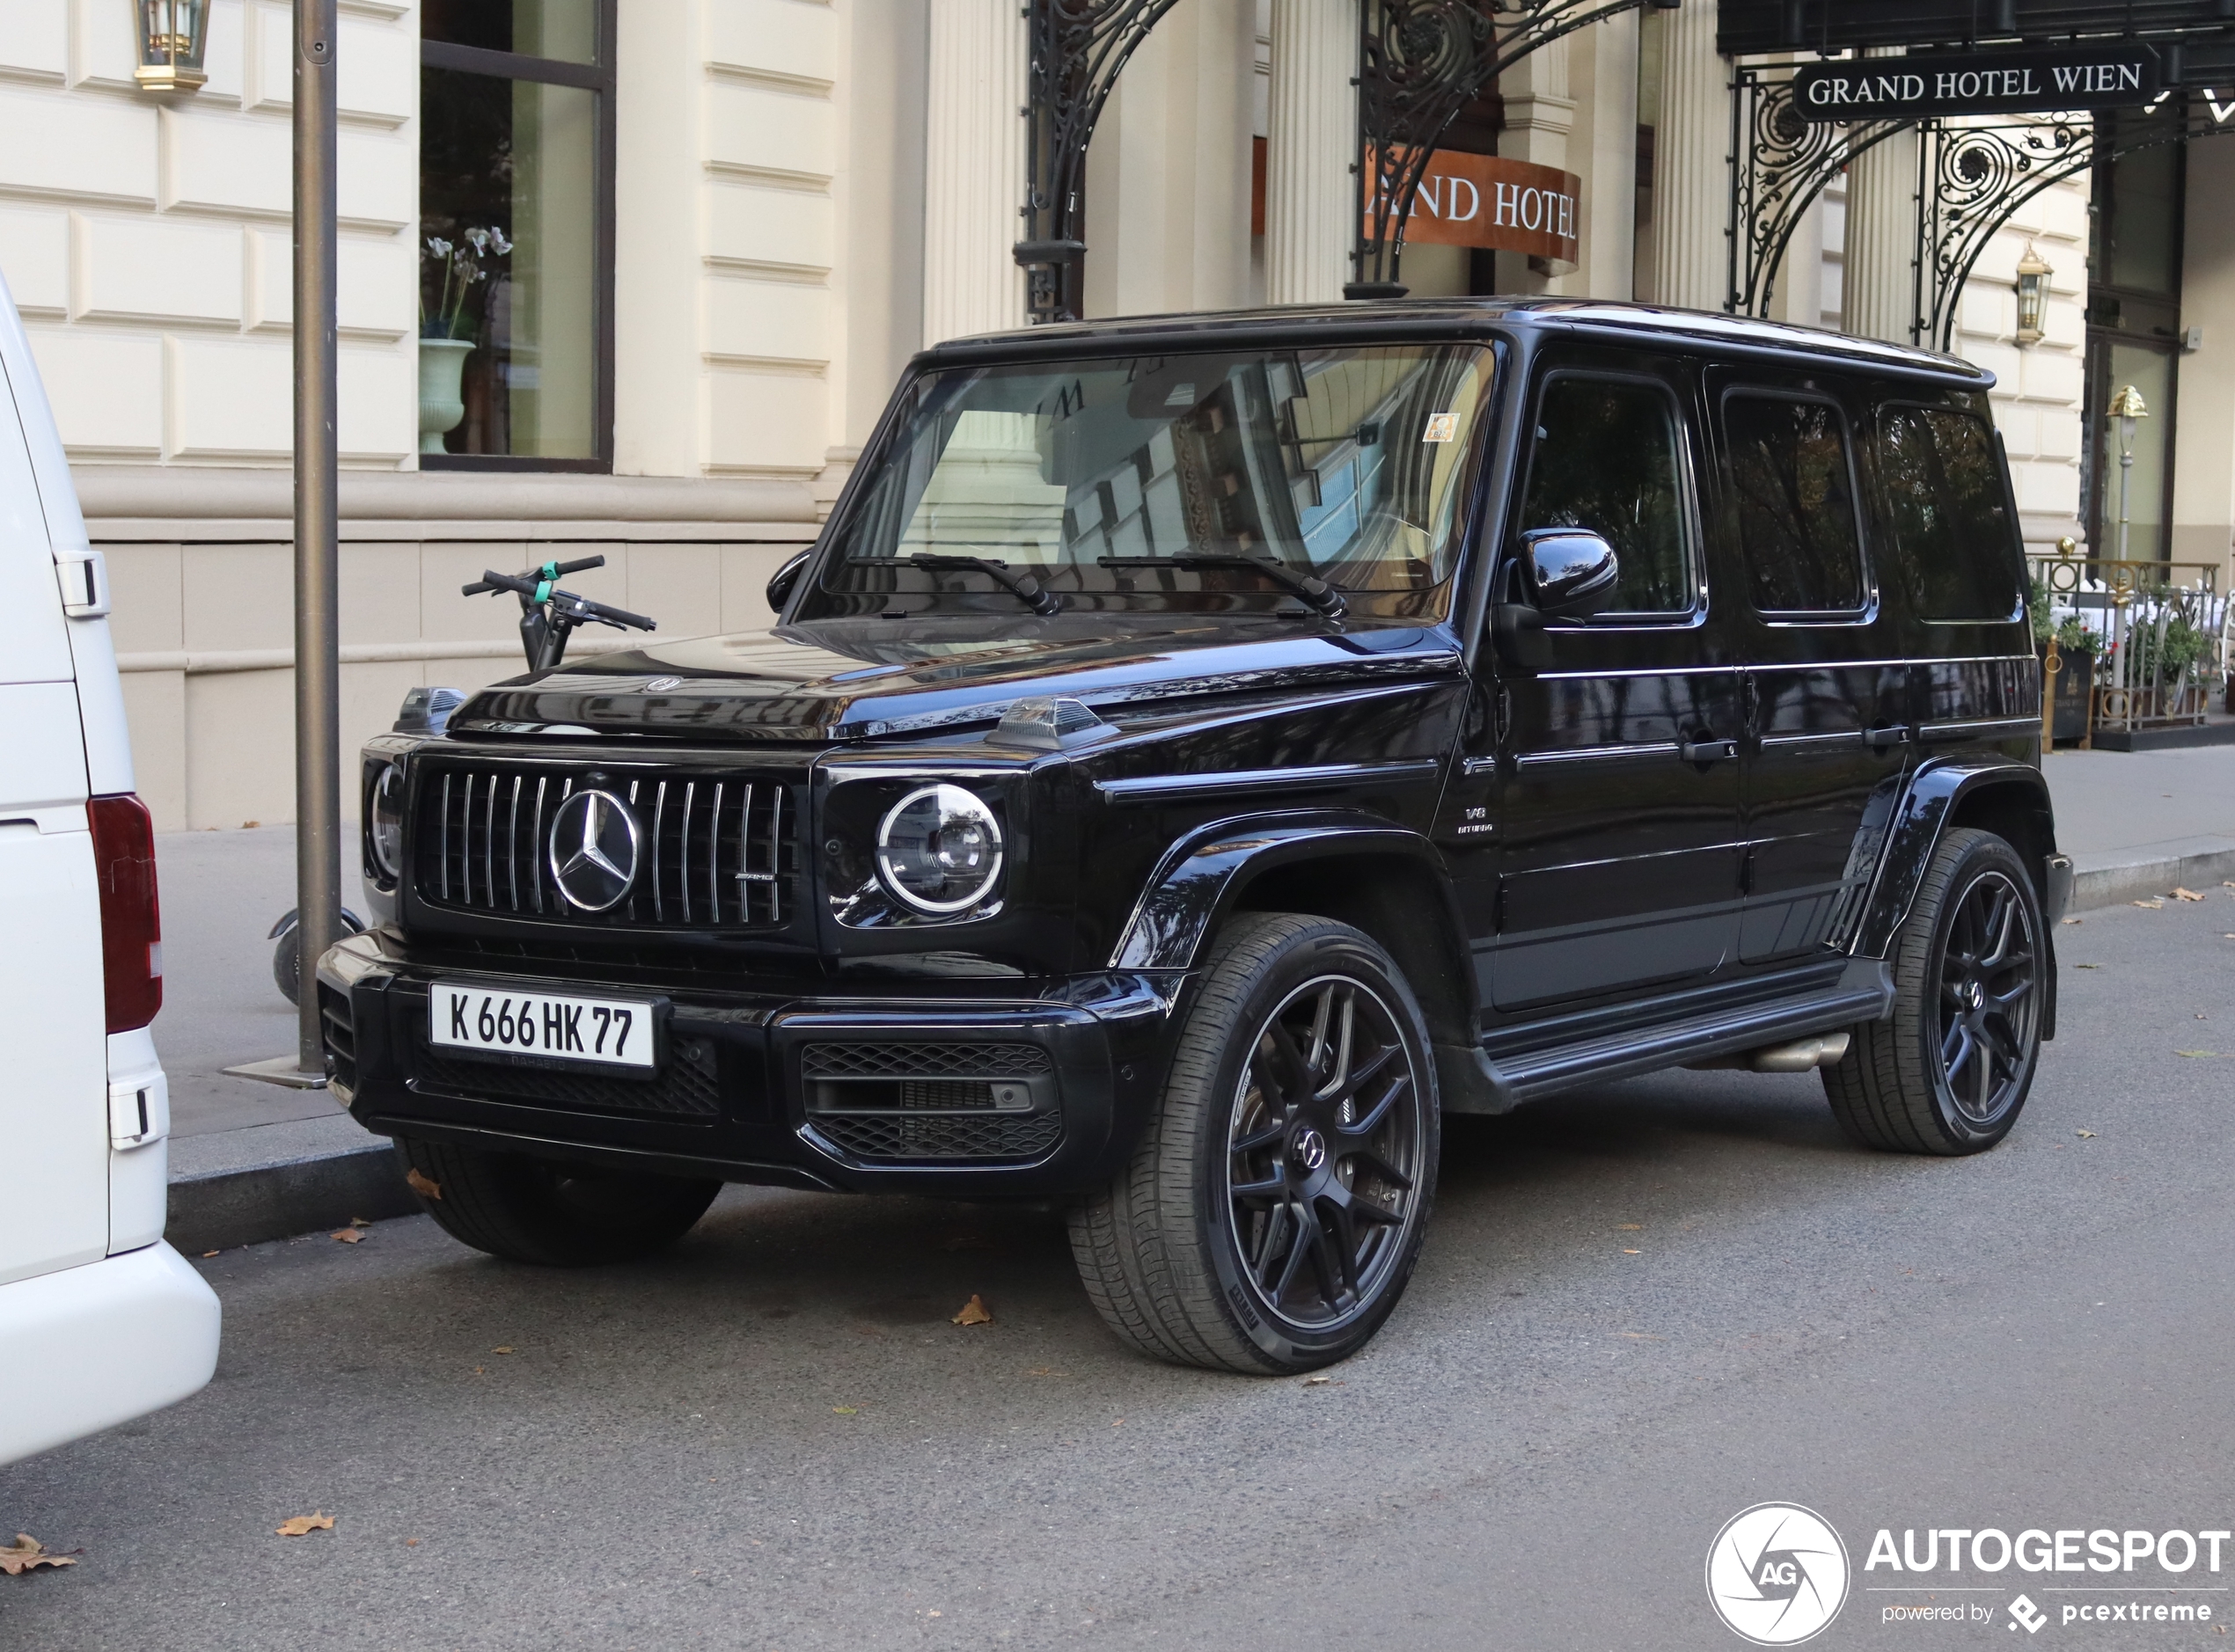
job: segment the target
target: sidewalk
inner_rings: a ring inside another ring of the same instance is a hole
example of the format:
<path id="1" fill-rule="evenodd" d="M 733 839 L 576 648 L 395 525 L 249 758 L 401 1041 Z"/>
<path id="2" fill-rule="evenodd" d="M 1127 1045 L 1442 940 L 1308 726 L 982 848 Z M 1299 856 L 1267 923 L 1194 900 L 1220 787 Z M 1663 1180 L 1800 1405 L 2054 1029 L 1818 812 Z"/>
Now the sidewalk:
<path id="1" fill-rule="evenodd" d="M 326 1091 L 293 1091 L 225 1076 L 223 1068 L 294 1050 L 296 1015 L 273 985 L 267 931 L 293 903 L 293 828 L 165 835 L 157 840 L 166 955 L 165 1006 L 154 1032 L 170 1079 L 173 1109 L 172 1231 L 173 1243 L 194 1252 L 416 1210 L 384 1141 L 365 1133 Z M 2075 908 L 2100 907 L 2185 886 L 2209 889 L 2235 876 L 2235 746 L 2143 753 L 2057 751 L 2045 761 L 2063 850 L 2076 860 Z M 361 885 L 353 863 L 344 866 L 345 903 L 363 913 Z"/>

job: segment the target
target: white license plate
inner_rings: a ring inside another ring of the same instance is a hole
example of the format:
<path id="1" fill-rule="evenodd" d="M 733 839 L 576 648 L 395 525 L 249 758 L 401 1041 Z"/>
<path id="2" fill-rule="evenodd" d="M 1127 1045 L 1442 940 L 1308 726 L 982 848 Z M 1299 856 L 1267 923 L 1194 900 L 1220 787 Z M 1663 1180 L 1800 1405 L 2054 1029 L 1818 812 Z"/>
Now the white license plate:
<path id="1" fill-rule="evenodd" d="M 430 1036 L 432 1043 L 451 1049 L 649 1069 L 656 1066 L 652 1004 L 465 986 L 437 982 L 430 987 Z"/>

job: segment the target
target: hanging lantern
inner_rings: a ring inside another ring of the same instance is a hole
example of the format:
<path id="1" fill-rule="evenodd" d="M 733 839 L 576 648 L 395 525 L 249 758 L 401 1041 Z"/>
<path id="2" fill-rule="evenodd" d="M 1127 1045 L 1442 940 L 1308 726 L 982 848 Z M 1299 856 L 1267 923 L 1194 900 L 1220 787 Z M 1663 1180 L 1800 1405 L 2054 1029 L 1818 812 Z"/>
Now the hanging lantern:
<path id="1" fill-rule="evenodd" d="M 139 59 L 135 78 L 142 90 L 192 92 L 205 84 L 204 56 L 206 49 L 209 0 L 133 0 Z"/>
<path id="2" fill-rule="evenodd" d="M 2054 273 L 2029 240 L 2017 267 L 2017 341 L 2021 347 L 2034 344 L 2043 337 L 2048 278 Z"/>

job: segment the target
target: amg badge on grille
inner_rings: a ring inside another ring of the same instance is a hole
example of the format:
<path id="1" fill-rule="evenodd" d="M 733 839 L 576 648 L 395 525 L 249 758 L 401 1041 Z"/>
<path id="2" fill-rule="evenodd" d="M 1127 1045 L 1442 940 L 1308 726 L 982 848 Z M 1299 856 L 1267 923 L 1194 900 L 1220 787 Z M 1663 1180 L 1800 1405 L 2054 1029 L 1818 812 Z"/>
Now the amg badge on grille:
<path id="1" fill-rule="evenodd" d="M 608 910 L 627 896 L 635 881 L 641 856 L 641 827 L 631 808 L 620 798 L 598 789 L 572 793 L 558 808 L 551 830 L 548 846 L 548 865 L 561 893 L 575 908 L 592 912 Z"/>

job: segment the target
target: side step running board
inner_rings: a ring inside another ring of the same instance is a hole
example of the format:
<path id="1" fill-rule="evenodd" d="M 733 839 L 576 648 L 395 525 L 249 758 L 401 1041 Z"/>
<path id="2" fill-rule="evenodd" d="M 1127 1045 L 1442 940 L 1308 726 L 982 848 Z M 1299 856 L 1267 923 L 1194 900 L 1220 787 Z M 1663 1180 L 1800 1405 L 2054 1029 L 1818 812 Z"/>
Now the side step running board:
<path id="1" fill-rule="evenodd" d="M 1449 1082 L 1453 1064 L 1447 1058 L 1445 1107 L 1450 1112 L 1493 1113 L 1595 1081 L 1617 1079 L 1762 1048 L 1884 1018 L 1892 1012 L 1894 989 L 1889 967 L 1875 961 L 1856 960 L 1835 984 L 1803 994 L 1720 1010 L 1678 1020 L 1493 1058 L 1477 1050 L 1472 1082 L 1463 1089 Z"/>

